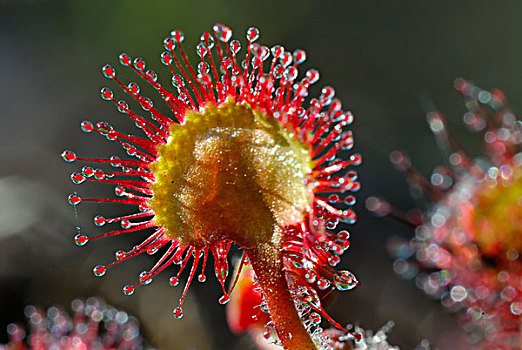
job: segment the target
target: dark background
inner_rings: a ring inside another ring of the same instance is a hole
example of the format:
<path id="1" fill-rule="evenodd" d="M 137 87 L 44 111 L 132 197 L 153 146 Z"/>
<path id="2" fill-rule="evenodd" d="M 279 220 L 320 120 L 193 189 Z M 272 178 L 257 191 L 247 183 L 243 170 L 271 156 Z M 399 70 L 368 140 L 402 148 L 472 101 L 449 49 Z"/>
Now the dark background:
<path id="1" fill-rule="evenodd" d="M 168 74 L 159 61 L 163 40 L 173 28 L 182 29 L 186 35 L 185 46 L 194 59 L 193 48 L 202 33 L 218 21 L 232 27 L 235 37 L 245 43 L 245 30 L 256 25 L 261 31 L 260 43 L 270 46 L 280 43 L 290 50 L 303 47 L 309 56 L 304 68 L 317 67 L 322 77 L 313 94 L 323 85 L 333 85 L 344 106 L 355 113 L 356 150 L 365 156 L 359 173 L 363 187 L 358 196 L 359 221 L 352 229 L 352 246 L 339 266 L 354 271 L 363 285 L 340 295 L 330 309 L 333 317 L 342 323 L 360 323 L 363 327 L 376 329 L 392 318 L 396 323 L 389 341 L 409 350 L 426 337 L 438 349 L 459 349 L 464 345 L 455 318 L 415 289 L 413 281 L 401 281 L 392 272 L 392 260 L 386 256 L 385 241 L 393 235 L 412 236 L 411 230 L 387 219 L 377 219 L 368 214 L 363 204 L 366 197 L 378 193 L 403 210 L 417 205 L 411 199 L 405 180 L 388 162 L 389 151 L 405 149 L 425 176 L 442 160 L 425 121 L 425 107 L 433 103 L 445 114 L 454 135 L 471 154 L 479 154 L 478 141 L 460 122 L 465 107 L 452 86 L 454 78 L 461 76 L 472 80 L 484 88 L 500 87 L 506 92 L 516 110 L 520 109 L 522 52 L 520 23 L 521 1 L 321 1 L 317 0 L 285 1 L 68 1 L 0 0 L 0 236 L 0 344 L 6 340 L 6 323 L 23 320 L 23 306 L 32 302 L 46 307 L 56 302 L 67 306 L 74 297 L 96 295 L 140 317 L 144 334 L 160 349 L 251 349 L 247 339 L 234 337 L 225 327 L 224 308 L 217 303 L 220 293 L 213 277 L 205 284 L 193 283 L 184 307 L 185 317 L 174 321 L 170 312 L 177 303 L 182 288 L 169 288 L 167 272 L 131 297 L 122 296 L 121 286 L 135 281 L 138 273 L 154 264 L 149 256 L 109 271 L 103 279 L 93 277 L 91 270 L 95 264 L 110 262 L 117 247 L 129 248 L 133 242 L 117 239 L 92 242 L 81 250 L 71 241 L 79 225 L 85 233 L 93 232 L 92 214 L 106 212 L 102 205 L 79 205 L 77 217 L 66 201 L 67 195 L 77 189 L 82 193 L 100 193 L 96 188 L 74 188 L 67 176 L 81 165 L 65 165 L 59 155 L 66 147 L 86 156 L 106 155 L 118 149 L 98 136 L 82 134 L 78 124 L 85 119 L 109 121 L 116 127 L 130 132 L 132 125 L 99 98 L 98 89 L 108 83 L 120 97 L 122 93 L 103 78 L 99 68 L 107 62 L 117 66 L 117 55 L 124 51 L 144 58 L 162 77 Z"/>

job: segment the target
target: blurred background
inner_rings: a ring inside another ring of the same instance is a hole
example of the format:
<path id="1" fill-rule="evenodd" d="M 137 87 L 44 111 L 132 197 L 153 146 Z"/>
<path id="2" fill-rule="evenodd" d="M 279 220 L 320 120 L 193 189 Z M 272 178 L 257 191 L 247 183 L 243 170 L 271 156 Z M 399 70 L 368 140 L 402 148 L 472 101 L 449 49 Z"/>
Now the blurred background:
<path id="1" fill-rule="evenodd" d="M 217 22 L 226 23 L 244 44 L 246 28 L 256 25 L 261 31 L 260 43 L 270 46 L 280 44 L 290 50 L 305 48 L 309 57 L 303 68 L 319 68 L 322 78 L 310 95 L 314 96 L 325 85 L 333 85 L 345 108 L 355 113 L 356 151 L 363 154 L 364 163 L 359 169 L 363 187 L 358 196 L 359 221 L 352 229 L 351 247 L 339 267 L 354 272 L 363 285 L 340 295 L 330 308 L 332 317 L 342 323 L 358 323 L 365 328 L 377 329 L 390 319 L 396 322 L 389 341 L 409 350 L 426 338 L 438 349 L 458 349 L 464 347 L 455 317 L 444 312 L 438 302 L 432 301 L 415 288 L 413 281 L 404 281 L 395 276 L 385 246 L 391 236 L 411 237 L 412 230 L 391 220 L 373 218 L 364 207 L 366 197 L 379 194 L 404 211 L 419 204 L 412 200 L 404 177 L 389 164 L 388 154 L 395 149 L 406 150 L 419 170 L 427 176 L 442 160 L 424 116 L 432 104 L 445 114 L 453 134 L 471 154 L 479 155 L 479 142 L 461 123 L 465 107 L 452 85 L 455 77 L 465 77 L 485 88 L 499 87 L 505 91 L 515 110 L 521 110 L 522 78 L 522 32 L 519 21 L 522 3 L 516 0 L 498 2 L 470 0 L 426 2 L 412 1 L 328 1 L 310 0 L 290 1 L 200 0 L 186 1 L 88 1 L 0 0 L 0 102 L 1 106 L 0 149 L 0 343 L 7 342 L 6 324 L 24 320 L 23 307 L 30 302 L 47 307 L 58 302 L 67 306 L 74 297 L 98 296 L 140 318 L 143 332 L 152 344 L 161 349 L 253 349 L 247 338 L 234 336 L 226 327 L 224 308 L 216 302 L 221 294 L 213 277 L 204 284 L 192 283 L 181 320 L 174 320 L 171 314 L 183 288 L 168 287 L 168 271 L 129 298 L 122 295 L 121 286 L 137 280 L 137 274 L 153 265 L 154 257 L 137 258 L 108 272 L 104 278 L 93 277 L 92 266 L 112 261 L 116 248 L 129 249 L 137 238 L 94 241 L 81 250 L 72 243 L 78 226 L 87 234 L 95 231 L 91 216 L 107 211 L 103 205 L 80 205 L 76 213 L 67 202 L 67 195 L 76 190 L 86 194 L 101 192 L 84 184 L 80 190 L 69 181 L 69 174 L 81 165 L 64 163 L 59 154 L 66 148 L 86 156 L 107 155 L 119 149 L 96 135 L 84 135 L 78 126 L 82 120 L 107 120 L 117 128 L 134 133 L 131 124 L 99 97 L 99 89 L 107 83 L 120 98 L 123 94 L 102 77 L 100 69 L 106 62 L 117 66 L 119 52 L 142 57 L 160 76 L 168 74 L 159 61 L 163 40 L 173 28 L 185 31 L 185 46 L 192 55 L 201 33 Z"/>

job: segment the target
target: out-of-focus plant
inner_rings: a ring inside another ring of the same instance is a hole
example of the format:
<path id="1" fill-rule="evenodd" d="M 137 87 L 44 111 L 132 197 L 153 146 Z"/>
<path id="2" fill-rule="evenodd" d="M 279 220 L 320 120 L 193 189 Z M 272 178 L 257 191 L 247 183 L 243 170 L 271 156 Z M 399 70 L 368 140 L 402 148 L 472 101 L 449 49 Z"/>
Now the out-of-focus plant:
<path id="1" fill-rule="evenodd" d="M 8 325 L 7 330 L 9 337 L 8 344 L 0 345 L 1 350 L 23 350 L 27 349 L 38 350 L 54 349 L 59 350 L 85 350 L 89 349 L 104 350 L 128 350 L 151 349 L 140 335 L 138 320 L 126 313 L 116 309 L 95 298 L 84 300 L 77 299 L 72 302 L 72 316 L 59 306 L 53 306 L 44 311 L 40 308 L 30 305 L 25 308 L 25 314 L 28 320 L 28 327 L 27 331 L 22 325 L 13 323 Z"/>
<path id="2" fill-rule="evenodd" d="M 417 286 L 431 296 L 440 300 L 445 307 L 460 312 L 462 325 L 469 334 L 474 349 L 520 349 L 522 342 L 522 263 L 520 254 L 522 249 L 522 125 L 508 105 L 504 94 L 501 90 L 486 91 L 463 79 L 457 79 L 454 85 L 464 98 L 468 110 L 464 116 L 464 122 L 474 131 L 480 134 L 485 156 L 473 159 L 466 154 L 463 149 L 449 134 L 442 114 L 438 112 L 428 113 L 428 121 L 440 147 L 447 155 L 447 164 L 436 168 L 429 181 L 420 175 L 403 152 L 393 152 L 390 159 L 398 168 L 406 173 L 413 189 L 423 191 L 433 202 L 424 213 L 414 212 L 404 216 L 386 202 L 374 197 L 368 199 L 366 204 L 370 210 L 380 215 L 391 215 L 416 227 L 415 238 L 408 242 L 397 240 L 390 242 L 390 251 L 395 259 L 394 270 L 405 278 L 415 278 Z"/>

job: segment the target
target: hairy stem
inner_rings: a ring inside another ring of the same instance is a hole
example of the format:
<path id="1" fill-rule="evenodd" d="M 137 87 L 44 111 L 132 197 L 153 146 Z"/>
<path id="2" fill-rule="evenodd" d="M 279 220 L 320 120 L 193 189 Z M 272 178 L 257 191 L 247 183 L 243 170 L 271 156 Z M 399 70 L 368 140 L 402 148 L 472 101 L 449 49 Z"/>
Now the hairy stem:
<path id="1" fill-rule="evenodd" d="M 245 249 L 262 290 L 269 310 L 271 319 L 274 323 L 279 338 L 284 348 L 294 350 L 316 350 L 316 347 L 298 315 L 293 299 L 290 294 L 283 269 L 282 253 L 280 249 L 268 243 L 264 243 L 252 249 Z"/>

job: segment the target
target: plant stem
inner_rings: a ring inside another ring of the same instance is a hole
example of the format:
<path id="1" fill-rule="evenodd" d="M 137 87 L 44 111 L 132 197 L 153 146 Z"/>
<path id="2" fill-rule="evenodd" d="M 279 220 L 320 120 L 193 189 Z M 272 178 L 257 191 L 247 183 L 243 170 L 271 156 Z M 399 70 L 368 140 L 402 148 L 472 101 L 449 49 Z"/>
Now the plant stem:
<path id="1" fill-rule="evenodd" d="M 283 265 L 281 249 L 269 243 L 264 243 L 250 249 L 245 249 L 257 278 L 257 280 L 263 290 L 263 294 L 269 310 L 271 319 L 274 323 L 279 339 L 285 349 L 294 350 L 315 350 L 317 349 L 301 320 L 295 307 L 294 301 L 290 294 L 283 269 Z"/>

